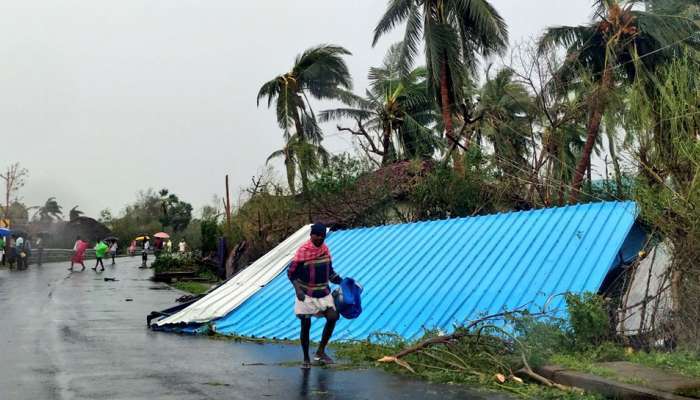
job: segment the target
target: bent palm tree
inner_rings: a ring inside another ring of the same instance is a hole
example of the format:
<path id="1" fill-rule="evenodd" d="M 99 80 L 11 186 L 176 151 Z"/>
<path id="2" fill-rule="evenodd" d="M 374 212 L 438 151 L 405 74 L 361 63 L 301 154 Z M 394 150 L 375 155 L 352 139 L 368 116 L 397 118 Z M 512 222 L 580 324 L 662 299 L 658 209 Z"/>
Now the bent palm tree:
<path id="1" fill-rule="evenodd" d="M 485 0 L 390 0 L 386 11 L 375 28 L 373 46 L 384 35 L 398 25 L 405 22 L 406 26 L 401 52 L 403 74 L 408 73 L 419 50 L 420 42 L 424 42 L 425 53 L 429 84 L 441 109 L 445 135 L 454 143 L 460 139 L 454 137 L 452 116 L 454 105 L 459 99 L 466 72 L 473 72 L 477 64 L 477 53 L 486 56 L 505 50 L 507 43 L 507 28 L 504 21 L 492 5 Z"/>
<path id="2" fill-rule="evenodd" d="M 331 45 L 320 45 L 306 50 L 296 58 L 291 70 L 267 82 L 261 87 L 257 96 L 257 103 L 259 107 L 261 99 L 267 98 L 268 108 L 275 102 L 278 125 L 284 130 L 286 140 L 291 138 L 290 128 L 294 127 L 295 133 L 300 140 L 310 141 L 317 144 L 322 140 L 322 134 L 317 124 L 307 96 L 319 99 L 337 99 L 340 95 L 339 89 L 352 90 L 352 82 L 348 68 L 342 56 L 352 54 L 343 47 Z"/>
<path id="3" fill-rule="evenodd" d="M 590 164 L 591 154 L 598 137 L 603 117 L 607 106 L 606 101 L 609 91 L 613 89 L 617 82 L 632 81 L 640 74 L 653 73 L 657 67 L 669 61 L 684 43 L 690 43 L 699 28 L 693 21 L 676 16 L 654 14 L 634 9 L 635 0 L 597 0 L 594 21 L 588 25 L 578 26 L 565 26 L 549 28 L 540 41 L 540 49 L 546 50 L 556 46 L 567 47 L 568 61 L 562 68 L 562 75 L 574 74 L 580 66 L 592 74 L 595 88 L 588 96 L 588 108 L 587 135 L 581 158 L 576 167 L 570 194 L 570 202 L 575 202 L 580 192 L 584 175 Z"/>
<path id="4" fill-rule="evenodd" d="M 58 220 L 62 219 L 62 208 L 56 201 L 55 197 L 49 197 L 43 206 L 39 206 L 34 216 L 36 218 L 38 215 L 40 222 L 50 222 L 54 220 L 54 219 Z"/>
<path id="5" fill-rule="evenodd" d="M 323 123 L 331 120 L 352 119 L 357 123 L 357 130 L 338 127 L 338 129 L 362 136 L 368 141 L 369 151 L 382 157 L 382 165 L 388 164 L 399 158 L 431 158 L 440 143 L 429 128 L 436 120 L 434 104 L 428 93 L 425 68 L 416 68 L 402 78 L 399 69 L 399 52 L 401 44 L 397 44 L 391 47 L 381 67 L 369 69 L 369 79 L 370 87 L 363 98 L 346 92 L 342 100 L 348 107 L 322 111 L 319 118 Z M 377 144 L 372 134 L 376 134 Z"/>
<path id="6" fill-rule="evenodd" d="M 503 68 L 492 79 L 487 72 L 487 80 L 479 92 L 480 98 L 476 113 L 481 116 L 478 126 L 481 130 L 484 137 L 492 144 L 495 158 L 495 165 L 504 173 L 512 177 L 521 173 L 527 165 L 528 151 L 528 146 L 531 142 L 531 126 L 528 117 L 534 110 L 532 100 L 525 86 L 514 81 L 514 73 L 511 69 Z"/>
<path id="7" fill-rule="evenodd" d="M 302 187 L 302 192 L 305 193 L 308 187 L 309 175 L 318 172 L 321 166 L 326 165 L 329 157 L 328 153 L 323 146 L 305 141 L 295 134 L 287 142 L 283 148 L 272 153 L 267 160 L 268 163 L 275 158 L 283 158 L 286 172 L 288 185 L 292 194 L 296 194 L 296 185 L 297 167 L 301 177 Z"/>
<path id="8" fill-rule="evenodd" d="M 74 221 L 81 217 L 84 213 L 83 211 L 78 210 L 78 207 L 80 206 L 74 206 L 69 212 L 69 219 L 70 221 Z"/>

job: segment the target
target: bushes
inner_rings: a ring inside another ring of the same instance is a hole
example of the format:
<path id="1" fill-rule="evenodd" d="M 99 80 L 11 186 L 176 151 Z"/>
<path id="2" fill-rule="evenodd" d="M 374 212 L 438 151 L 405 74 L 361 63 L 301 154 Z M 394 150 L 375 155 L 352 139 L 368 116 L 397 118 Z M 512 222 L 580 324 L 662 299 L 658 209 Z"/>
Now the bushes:
<path id="1" fill-rule="evenodd" d="M 208 254 L 217 250 L 217 238 L 221 235 L 218 222 L 213 219 L 206 219 L 201 221 L 200 227 L 201 235 L 201 250 L 204 255 Z"/>
<path id="2" fill-rule="evenodd" d="M 570 293 L 566 295 L 566 301 L 569 314 L 569 325 L 570 333 L 574 343 L 579 349 L 583 349 L 601 344 L 608 336 L 610 328 L 610 324 L 607 312 L 605 308 L 605 303 L 604 299 L 593 293 L 586 293 L 579 295 Z"/>
<path id="3" fill-rule="evenodd" d="M 197 270 L 197 260 L 191 253 L 181 254 L 173 254 L 163 253 L 152 263 L 155 273 L 170 272 L 188 270 Z"/>

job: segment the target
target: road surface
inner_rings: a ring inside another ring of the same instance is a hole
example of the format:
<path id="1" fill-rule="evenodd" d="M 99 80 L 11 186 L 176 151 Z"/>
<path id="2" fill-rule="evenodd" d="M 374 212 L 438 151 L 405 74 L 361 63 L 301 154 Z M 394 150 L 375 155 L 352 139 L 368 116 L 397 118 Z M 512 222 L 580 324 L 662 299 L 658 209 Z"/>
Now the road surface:
<path id="1" fill-rule="evenodd" d="M 248 344 L 216 339 L 152 332 L 146 328 L 145 317 L 149 312 L 169 307 L 180 294 L 166 286 L 149 280 L 152 270 L 138 270 L 138 258 L 120 258 L 115 266 L 108 266 L 105 272 L 97 273 L 88 268 L 85 272 L 68 272 L 65 264 L 46 264 L 42 267 L 32 266 L 26 271 L 10 271 L 5 268 L 0 269 L 0 399 L 342 399 L 494 399 L 498 397 L 451 386 L 432 385 L 390 375 L 376 370 L 344 371 L 315 368 L 306 374 L 297 367 L 275 365 L 297 360 L 301 352 L 294 346 Z M 244 366 L 243 363 L 267 363 L 267 366 Z M 114 282 L 103 281 L 105 277 L 116 278 Z"/>

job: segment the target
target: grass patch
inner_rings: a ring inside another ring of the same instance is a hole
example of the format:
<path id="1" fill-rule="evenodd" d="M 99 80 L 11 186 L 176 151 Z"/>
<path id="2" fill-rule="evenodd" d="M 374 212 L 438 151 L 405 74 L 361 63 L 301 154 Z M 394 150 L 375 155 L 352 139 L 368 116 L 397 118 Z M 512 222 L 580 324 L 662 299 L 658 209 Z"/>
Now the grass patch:
<path id="1" fill-rule="evenodd" d="M 651 387 L 651 382 L 638 378 L 627 378 L 619 376 L 612 370 L 596 365 L 601 362 L 614 361 L 626 361 L 679 374 L 693 378 L 700 378 L 700 357 L 695 353 L 682 351 L 670 352 L 643 352 L 625 353 L 623 347 L 610 343 L 606 343 L 596 348 L 592 348 L 587 351 L 555 354 L 549 359 L 550 363 L 577 371 L 591 374 L 625 383 Z M 697 397 L 697 389 L 690 393 Z"/>
<path id="2" fill-rule="evenodd" d="M 175 288 L 195 295 L 202 294 L 208 291 L 211 285 L 207 283 L 190 281 L 177 281 L 179 282 L 172 283 L 171 286 L 175 287 Z"/>
<path id="3" fill-rule="evenodd" d="M 700 378 L 700 357 L 696 354 L 690 352 L 679 351 L 671 353 L 653 352 L 648 353 L 642 352 L 634 353 L 628 356 L 629 361 L 650 367 L 659 368 L 669 371 L 678 373 L 689 377 Z"/>
<path id="4" fill-rule="evenodd" d="M 558 354 L 553 356 L 550 360 L 553 364 L 567 368 L 575 371 L 587 373 L 606 378 L 614 379 L 615 375 L 614 371 L 596 365 L 596 360 L 585 354 Z"/>

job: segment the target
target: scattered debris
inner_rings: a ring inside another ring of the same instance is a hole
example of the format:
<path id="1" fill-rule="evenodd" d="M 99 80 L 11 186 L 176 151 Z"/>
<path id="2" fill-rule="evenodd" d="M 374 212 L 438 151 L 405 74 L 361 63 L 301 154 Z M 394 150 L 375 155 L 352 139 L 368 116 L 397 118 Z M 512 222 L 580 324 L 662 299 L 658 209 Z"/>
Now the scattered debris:
<path id="1" fill-rule="evenodd" d="M 126 298 L 125 301 L 127 302 L 131 302 L 134 300 L 131 298 Z"/>
<path id="2" fill-rule="evenodd" d="M 105 277 L 104 280 L 106 282 L 114 282 L 119 281 L 115 278 L 111 278 Z"/>
<path id="3" fill-rule="evenodd" d="M 198 297 L 201 297 L 198 295 L 182 295 L 175 300 L 176 302 L 181 303 L 188 302 Z"/>

